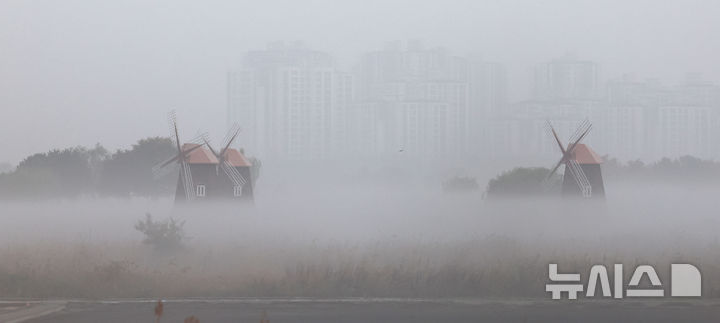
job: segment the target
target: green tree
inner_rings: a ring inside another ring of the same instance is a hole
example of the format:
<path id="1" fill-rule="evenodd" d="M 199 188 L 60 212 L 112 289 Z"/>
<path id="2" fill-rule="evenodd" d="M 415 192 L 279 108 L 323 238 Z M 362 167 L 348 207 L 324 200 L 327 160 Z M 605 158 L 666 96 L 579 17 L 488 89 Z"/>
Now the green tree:
<path id="1" fill-rule="evenodd" d="M 128 150 L 119 150 L 103 162 L 100 188 L 103 193 L 112 195 L 135 196 L 156 196 L 167 192 L 174 188 L 177 178 L 177 173 L 171 171 L 161 178 L 155 179 L 152 173 L 152 167 L 156 164 L 165 160 L 178 153 L 170 138 L 158 137 L 141 139 Z M 172 168 L 176 164 L 171 164 L 167 166 Z"/>
<path id="2" fill-rule="evenodd" d="M 46 196 L 71 197 L 92 193 L 94 189 L 95 179 L 99 171 L 100 166 L 107 156 L 106 150 L 98 144 L 92 150 L 84 147 L 74 147 L 61 150 L 57 149 L 44 153 L 33 154 L 20 162 L 14 172 L 0 175 L 0 189 L 4 196 L 25 196 L 29 197 Z"/>

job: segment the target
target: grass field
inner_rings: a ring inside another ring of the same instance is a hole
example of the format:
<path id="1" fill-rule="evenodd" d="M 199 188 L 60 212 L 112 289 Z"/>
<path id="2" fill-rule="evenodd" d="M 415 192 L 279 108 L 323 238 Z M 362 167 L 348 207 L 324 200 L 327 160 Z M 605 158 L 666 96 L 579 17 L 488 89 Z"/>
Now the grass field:
<path id="1" fill-rule="evenodd" d="M 428 190 L 378 190 L 312 191 L 317 196 L 286 194 L 280 204 L 259 198 L 254 208 L 235 209 L 230 213 L 221 206 L 188 210 L 172 210 L 170 200 L 91 200 L 10 203 L 1 217 L 0 296 L 4 298 L 104 298 L 127 297 L 286 297 L 548 297 L 544 290 L 548 263 L 559 263 L 561 271 L 587 273 L 593 264 L 655 265 L 662 279 L 668 276 L 669 263 L 688 262 L 700 267 L 704 280 L 704 296 L 720 297 L 720 259 L 714 190 L 658 188 L 641 194 L 634 187 L 613 190 L 605 203 L 577 203 L 559 200 L 487 201 L 476 195 L 444 195 Z M 143 236 L 132 227 L 147 211 L 159 218 L 173 217 L 186 221 L 185 229 L 190 238 L 182 250 L 161 252 L 141 242 Z"/>

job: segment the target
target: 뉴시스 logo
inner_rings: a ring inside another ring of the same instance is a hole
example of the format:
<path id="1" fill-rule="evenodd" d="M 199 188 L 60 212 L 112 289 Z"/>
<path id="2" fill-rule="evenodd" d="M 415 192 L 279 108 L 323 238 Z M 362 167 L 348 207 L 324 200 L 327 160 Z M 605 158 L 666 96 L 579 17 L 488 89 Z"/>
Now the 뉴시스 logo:
<path id="1" fill-rule="evenodd" d="M 647 265 L 641 265 L 636 267 L 625 290 L 623 284 L 623 264 L 614 264 L 613 290 L 611 290 L 607 268 L 602 265 L 595 265 L 591 267 L 587 284 L 586 297 L 594 297 L 598 288 L 598 282 L 603 298 L 612 296 L 617 299 L 625 297 L 664 297 L 666 285 L 661 282 L 653 266 Z M 700 297 L 702 288 L 701 274 L 696 266 L 689 264 L 671 264 L 670 297 Z M 546 284 L 546 292 L 550 292 L 554 300 L 562 299 L 562 293 L 567 293 L 567 299 L 576 300 L 578 293 L 584 292 L 580 274 L 558 274 L 558 264 L 549 264 L 549 280 L 555 284 Z M 645 274 L 653 288 L 649 289 L 639 289 L 640 282 Z"/>

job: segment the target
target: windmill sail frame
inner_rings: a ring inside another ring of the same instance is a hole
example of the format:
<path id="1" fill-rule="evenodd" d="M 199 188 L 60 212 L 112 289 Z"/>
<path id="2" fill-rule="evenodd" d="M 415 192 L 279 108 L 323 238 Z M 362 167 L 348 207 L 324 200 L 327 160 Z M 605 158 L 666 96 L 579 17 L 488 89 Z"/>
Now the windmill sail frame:
<path id="1" fill-rule="evenodd" d="M 567 148 L 563 145 L 550 121 L 546 121 L 546 130 L 549 131 L 557 143 L 562 155 L 561 159 L 554 166 L 543 181 L 543 185 L 546 189 L 550 187 L 550 180 L 560 166 L 565 163 L 566 177 L 568 171 L 573 178 L 575 183 L 578 187 L 581 194 L 584 198 L 588 198 L 592 197 L 592 186 L 584 171 L 575 158 L 575 149 L 580 142 L 589 132 L 592 128 L 592 125 L 588 119 L 584 119 L 578 126 L 570 137 Z"/>

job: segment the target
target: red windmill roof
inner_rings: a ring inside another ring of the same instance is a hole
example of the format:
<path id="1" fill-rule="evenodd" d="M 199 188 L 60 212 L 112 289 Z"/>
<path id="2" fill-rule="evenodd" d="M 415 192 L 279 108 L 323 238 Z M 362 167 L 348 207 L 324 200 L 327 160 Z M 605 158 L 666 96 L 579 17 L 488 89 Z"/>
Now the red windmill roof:
<path id="1" fill-rule="evenodd" d="M 590 148 L 584 144 L 577 144 L 573 150 L 573 154 L 576 161 L 580 164 L 600 164 L 604 161 Z"/>
<path id="2" fill-rule="evenodd" d="M 187 164 L 218 164 L 219 162 L 212 152 L 202 146 L 201 148 L 197 148 L 191 152 L 189 154 L 186 160 Z M 199 146 L 198 144 L 187 143 L 182 145 L 182 150 L 185 151 L 193 148 Z"/>
<path id="3" fill-rule="evenodd" d="M 235 149 L 231 148 L 228 148 L 225 153 L 225 159 L 234 167 L 249 167 L 252 165 L 248 159 L 239 151 Z"/>

